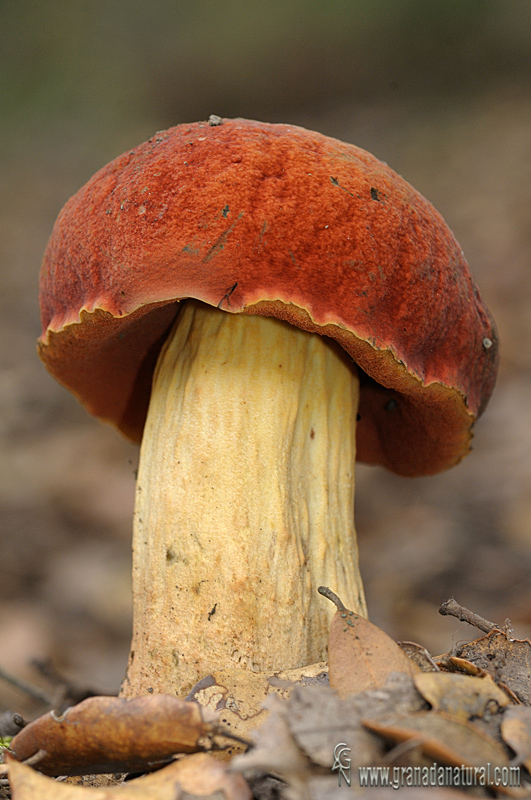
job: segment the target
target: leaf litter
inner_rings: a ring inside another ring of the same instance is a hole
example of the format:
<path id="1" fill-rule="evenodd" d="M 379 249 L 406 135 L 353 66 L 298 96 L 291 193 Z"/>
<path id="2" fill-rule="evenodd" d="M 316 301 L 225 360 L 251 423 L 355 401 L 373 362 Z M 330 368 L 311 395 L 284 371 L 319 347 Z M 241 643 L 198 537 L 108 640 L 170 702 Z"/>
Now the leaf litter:
<path id="1" fill-rule="evenodd" d="M 52 712 L 25 726 L 12 740 L 10 762 L 3 766 L 17 800 L 39 797 L 73 800 L 88 792 L 87 799 L 128 798 L 183 799 L 193 797 L 240 800 L 253 797 L 259 800 L 330 800 L 351 795 L 378 800 L 394 796 L 400 787 L 400 800 L 422 798 L 429 785 L 429 796 L 440 800 L 463 797 L 531 797 L 531 641 L 513 639 L 509 628 L 502 629 L 477 616 L 487 633 L 474 641 L 435 658 L 420 645 L 396 642 L 367 620 L 349 611 L 329 589 L 321 592 L 337 605 L 329 633 L 329 663 L 265 675 L 225 669 L 204 678 L 185 701 L 161 694 L 131 699 L 94 697 L 71 708 L 59 717 Z M 76 787 L 44 775 L 79 775 L 103 771 L 114 773 L 132 770 L 147 773 L 114 787 Z M 493 785 L 492 771 L 506 778 L 505 785 Z M 376 770 L 380 785 L 362 784 L 372 776 Z"/>

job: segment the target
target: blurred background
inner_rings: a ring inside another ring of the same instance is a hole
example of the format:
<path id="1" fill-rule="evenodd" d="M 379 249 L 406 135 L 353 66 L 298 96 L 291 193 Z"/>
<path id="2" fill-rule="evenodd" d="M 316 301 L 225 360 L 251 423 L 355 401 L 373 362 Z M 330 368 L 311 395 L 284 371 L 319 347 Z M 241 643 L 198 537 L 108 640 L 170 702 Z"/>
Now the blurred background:
<path id="1" fill-rule="evenodd" d="M 32 658 L 48 658 L 71 679 L 104 691 L 117 691 L 125 667 L 130 635 L 130 543 L 137 449 L 89 416 L 49 377 L 36 357 L 35 342 L 40 332 L 37 293 L 40 260 L 55 219 L 63 203 L 102 165 L 161 129 L 218 114 L 300 124 L 367 148 L 405 177 L 440 209 L 463 247 L 484 298 L 499 324 L 503 366 L 491 405 L 477 425 L 473 452 L 461 465 L 438 477 L 404 480 L 374 468 L 359 468 L 356 515 L 371 618 L 395 637 L 417 640 L 436 654 L 469 637 L 473 630 L 436 612 L 449 595 L 499 624 L 510 616 L 520 637 L 531 633 L 531 167 L 531 4 L 526 0 L 258 0 L 53 0 L 2 0 L 0 10 L 0 667 L 42 684 L 29 665 Z M 30 705 L 23 695 L 0 681 L 0 706 L 23 711 Z"/>

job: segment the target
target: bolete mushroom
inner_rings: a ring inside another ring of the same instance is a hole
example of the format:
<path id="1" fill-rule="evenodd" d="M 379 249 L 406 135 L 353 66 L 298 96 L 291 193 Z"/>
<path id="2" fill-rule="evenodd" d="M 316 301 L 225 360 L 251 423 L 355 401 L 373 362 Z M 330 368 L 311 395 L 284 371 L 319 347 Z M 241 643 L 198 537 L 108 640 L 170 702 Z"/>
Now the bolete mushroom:
<path id="1" fill-rule="evenodd" d="M 319 583 L 331 586 L 351 609 L 366 614 L 353 519 L 355 458 L 410 476 L 435 473 L 457 463 L 469 450 L 472 426 L 492 392 L 497 368 L 497 338 L 494 324 L 480 298 L 460 248 L 442 218 L 426 200 L 392 170 L 362 149 L 294 126 L 217 118 L 164 131 L 102 168 L 62 209 L 45 253 L 40 286 L 43 331 L 38 350 L 49 371 L 95 415 L 142 444 L 135 510 L 133 555 L 134 633 L 124 693 L 137 694 L 152 689 L 182 694 L 211 670 L 234 666 L 257 670 L 297 667 L 325 657 L 330 605 L 315 592 Z"/>

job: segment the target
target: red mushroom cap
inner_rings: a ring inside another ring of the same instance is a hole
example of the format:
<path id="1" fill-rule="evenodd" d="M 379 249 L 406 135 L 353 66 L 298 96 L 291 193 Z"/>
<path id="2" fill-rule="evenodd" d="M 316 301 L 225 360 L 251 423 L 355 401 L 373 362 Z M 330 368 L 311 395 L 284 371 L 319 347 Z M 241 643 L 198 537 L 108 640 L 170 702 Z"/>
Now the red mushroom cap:
<path id="1" fill-rule="evenodd" d="M 497 368 L 497 330 L 472 279 L 462 251 L 438 212 L 401 177 L 364 150 L 298 127 L 239 120 L 181 125 L 159 134 L 105 166 L 64 206 L 54 227 L 43 261 L 40 292 L 43 331 L 38 350 L 49 371 L 76 395 L 91 413 L 112 423 L 133 440 L 141 440 L 157 354 L 184 298 L 195 298 L 230 312 L 274 316 L 336 340 L 362 369 L 358 459 L 381 464 L 402 475 L 431 474 L 458 462 L 469 449 L 472 425 L 485 406 L 493 389 Z"/>

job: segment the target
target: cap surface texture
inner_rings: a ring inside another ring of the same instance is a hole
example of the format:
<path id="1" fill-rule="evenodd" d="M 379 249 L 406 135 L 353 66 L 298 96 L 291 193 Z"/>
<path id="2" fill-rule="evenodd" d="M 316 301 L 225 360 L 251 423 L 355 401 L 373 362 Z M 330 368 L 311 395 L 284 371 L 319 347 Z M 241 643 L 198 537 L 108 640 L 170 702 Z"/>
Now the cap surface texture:
<path id="1" fill-rule="evenodd" d="M 307 330 L 331 337 L 354 359 L 362 372 L 358 433 L 358 459 L 381 464 L 402 475 L 430 474 L 451 466 L 468 452 L 473 423 L 486 404 L 494 386 L 497 366 L 497 337 L 494 324 L 479 295 L 459 245 L 437 211 L 403 179 L 365 150 L 298 127 L 241 120 L 223 120 L 221 124 L 186 124 L 161 132 L 100 170 L 62 209 L 51 236 L 42 265 L 40 295 L 43 331 L 38 350 L 49 371 L 78 397 L 91 413 L 110 422 L 133 440 L 140 440 L 148 406 L 152 374 L 160 348 L 184 298 L 196 298 L 228 312 L 274 316 Z"/>

